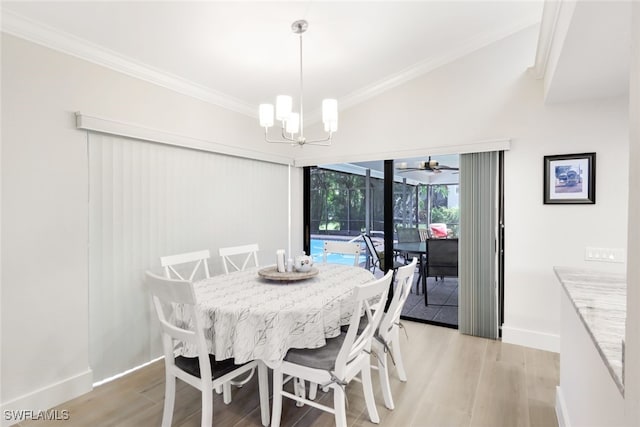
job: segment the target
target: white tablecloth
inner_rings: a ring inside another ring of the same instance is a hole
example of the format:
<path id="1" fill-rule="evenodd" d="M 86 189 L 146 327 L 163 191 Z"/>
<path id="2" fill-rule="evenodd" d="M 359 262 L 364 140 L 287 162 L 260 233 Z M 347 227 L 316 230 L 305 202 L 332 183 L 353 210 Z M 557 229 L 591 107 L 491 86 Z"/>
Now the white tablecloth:
<path id="1" fill-rule="evenodd" d="M 317 348 L 325 345 L 326 339 L 339 335 L 341 325 L 348 324 L 353 308 L 352 291 L 356 285 L 372 281 L 373 275 L 364 268 L 334 264 L 315 264 L 319 271 L 316 277 L 297 282 L 279 283 L 260 278 L 257 273 L 258 268 L 217 276 L 194 283 L 199 318 L 204 329 L 209 351 L 219 360 L 234 357 L 236 363 L 259 359 L 272 366 L 279 364 L 290 348 Z M 184 353 L 189 355 L 191 349 L 185 349 Z"/>

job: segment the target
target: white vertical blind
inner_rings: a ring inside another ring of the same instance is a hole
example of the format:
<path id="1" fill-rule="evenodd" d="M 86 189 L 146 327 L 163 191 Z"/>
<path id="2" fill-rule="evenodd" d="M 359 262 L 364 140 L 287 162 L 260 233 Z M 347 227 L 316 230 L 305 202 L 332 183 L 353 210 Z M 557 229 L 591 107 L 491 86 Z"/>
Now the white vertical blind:
<path id="1" fill-rule="evenodd" d="M 276 249 L 287 247 L 287 166 L 97 133 L 88 132 L 89 156 L 89 225 L 89 283 L 90 363 L 97 381 L 125 371 L 161 355 L 159 336 L 143 280 L 145 269 L 159 270 L 159 256 L 205 249 L 210 249 L 212 256 L 209 264 L 213 275 L 223 272 L 217 248 L 255 242 L 260 243 L 260 264 L 274 263 Z"/>
<path id="2" fill-rule="evenodd" d="M 459 243 L 460 247 L 459 264 L 459 329 L 462 333 L 494 339 L 498 338 L 497 263 L 497 241 L 498 211 L 497 204 L 498 190 L 497 186 L 498 168 L 498 152 L 484 152 L 480 153 L 461 154 L 460 159 L 460 234 Z"/>

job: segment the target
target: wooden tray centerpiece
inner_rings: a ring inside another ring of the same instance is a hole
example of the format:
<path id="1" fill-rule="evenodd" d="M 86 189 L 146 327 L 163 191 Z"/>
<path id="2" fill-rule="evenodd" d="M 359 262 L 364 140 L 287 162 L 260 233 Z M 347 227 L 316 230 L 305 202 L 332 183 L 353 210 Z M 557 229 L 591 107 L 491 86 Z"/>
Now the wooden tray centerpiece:
<path id="1" fill-rule="evenodd" d="M 311 267 L 310 271 L 302 272 L 293 271 L 291 272 L 277 272 L 277 265 L 272 265 L 261 269 L 257 272 L 259 276 L 265 279 L 284 282 L 298 281 L 307 279 L 317 275 L 319 271 L 316 267 Z"/>

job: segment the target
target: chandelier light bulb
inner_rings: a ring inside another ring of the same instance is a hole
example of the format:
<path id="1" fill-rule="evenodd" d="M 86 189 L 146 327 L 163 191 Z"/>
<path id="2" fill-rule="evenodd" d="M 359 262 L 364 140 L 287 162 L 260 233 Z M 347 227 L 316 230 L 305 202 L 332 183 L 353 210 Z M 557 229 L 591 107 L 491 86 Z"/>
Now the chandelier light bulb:
<path id="1" fill-rule="evenodd" d="M 331 133 L 336 132 L 338 127 L 338 123 L 337 118 L 336 120 L 330 121 L 325 121 L 324 124 L 324 128 L 325 132 L 327 132 Z"/>
<path id="2" fill-rule="evenodd" d="M 260 126 L 267 128 L 274 126 L 274 106 L 271 104 L 260 104 L 259 109 L 259 116 Z"/>
<path id="3" fill-rule="evenodd" d="M 286 120 L 286 132 L 292 134 L 297 134 L 299 131 L 300 127 L 299 125 L 300 117 L 298 113 L 290 113 L 289 117 Z"/>
<path id="4" fill-rule="evenodd" d="M 337 121 L 338 112 L 337 105 L 337 99 L 324 99 L 322 102 L 322 119 L 324 123 L 335 121 Z"/>
<path id="5" fill-rule="evenodd" d="M 292 97 L 285 95 L 278 95 L 276 99 L 276 119 L 280 121 L 284 121 L 288 118 L 292 111 Z"/>

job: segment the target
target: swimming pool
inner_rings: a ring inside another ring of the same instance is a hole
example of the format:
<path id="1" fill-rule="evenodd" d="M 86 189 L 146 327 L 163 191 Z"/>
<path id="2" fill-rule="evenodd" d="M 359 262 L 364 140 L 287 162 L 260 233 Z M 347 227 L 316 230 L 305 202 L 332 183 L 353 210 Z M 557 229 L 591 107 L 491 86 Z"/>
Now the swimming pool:
<path id="1" fill-rule="evenodd" d="M 329 239 L 311 239 L 311 256 L 313 257 L 314 261 L 318 263 L 322 262 L 324 244 L 324 240 L 331 240 Z M 327 262 L 349 265 L 353 265 L 353 256 L 344 255 L 336 254 L 329 254 L 327 258 Z M 363 259 L 361 251 L 360 261 L 364 260 Z"/>

